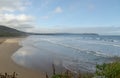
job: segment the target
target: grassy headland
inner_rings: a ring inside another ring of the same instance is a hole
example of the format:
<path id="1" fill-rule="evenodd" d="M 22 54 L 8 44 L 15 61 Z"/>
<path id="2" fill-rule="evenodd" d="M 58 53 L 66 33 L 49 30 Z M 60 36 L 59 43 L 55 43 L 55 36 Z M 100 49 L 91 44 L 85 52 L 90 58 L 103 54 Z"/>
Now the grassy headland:
<path id="1" fill-rule="evenodd" d="M 1 25 L 0 26 L 0 37 L 10 37 L 23 36 L 28 34 L 26 33 L 21 31 L 11 28 Z"/>

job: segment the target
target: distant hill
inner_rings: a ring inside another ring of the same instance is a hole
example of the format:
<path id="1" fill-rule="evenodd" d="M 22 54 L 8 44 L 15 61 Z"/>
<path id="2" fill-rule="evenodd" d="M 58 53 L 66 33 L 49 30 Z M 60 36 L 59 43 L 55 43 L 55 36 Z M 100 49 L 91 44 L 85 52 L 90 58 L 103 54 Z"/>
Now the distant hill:
<path id="1" fill-rule="evenodd" d="M 0 26 L 0 37 L 4 37 L 8 36 L 6 37 L 11 36 L 19 36 L 26 35 L 26 33 L 21 31 L 19 31 L 15 29 L 11 28 L 1 25 Z"/>
<path id="2" fill-rule="evenodd" d="M 95 33 L 28 33 L 31 35 L 75 35 L 88 36 L 99 36 L 99 34 Z"/>

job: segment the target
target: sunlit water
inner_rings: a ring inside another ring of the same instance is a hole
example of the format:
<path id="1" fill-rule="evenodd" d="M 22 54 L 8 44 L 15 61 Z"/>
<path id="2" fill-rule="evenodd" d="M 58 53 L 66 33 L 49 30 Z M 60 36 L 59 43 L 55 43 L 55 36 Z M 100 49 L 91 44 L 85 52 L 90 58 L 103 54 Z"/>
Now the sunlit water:
<path id="1" fill-rule="evenodd" d="M 19 49 L 16 53 L 13 54 L 12 58 L 16 63 L 25 67 L 31 68 L 37 70 L 41 70 L 45 72 L 47 71 L 51 71 L 49 70 L 52 69 L 52 64 L 54 64 L 59 67 L 63 67 L 70 70 L 75 72 L 80 71 L 94 72 L 95 70 L 95 65 L 97 64 L 101 64 L 105 62 L 110 62 L 111 60 L 107 58 L 114 56 L 120 56 L 120 37 L 118 36 L 93 36 L 69 35 L 42 35 L 34 36 L 34 35 L 28 37 L 19 44 L 23 46 L 23 47 Z"/>

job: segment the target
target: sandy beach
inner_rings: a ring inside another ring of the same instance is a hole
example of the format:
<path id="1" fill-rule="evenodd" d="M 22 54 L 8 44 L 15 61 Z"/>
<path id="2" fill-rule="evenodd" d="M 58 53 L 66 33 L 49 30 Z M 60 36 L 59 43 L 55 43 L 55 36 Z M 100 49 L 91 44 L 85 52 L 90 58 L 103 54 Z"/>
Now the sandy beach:
<path id="1" fill-rule="evenodd" d="M 21 38 L 0 38 L 0 73 L 4 73 L 7 72 L 9 74 L 13 74 L 11 73 L 16 72 L 18 74 L 17 78 L 45 78 L 45 77 L 44 73 L 35 71 L 30 69 L 28 69 L 18 65 L 16 63 L 15 64 L 11 58 L 12 54 L 16 51 L 22 46 L 19 45 L 19 41 L 23 39 Z"/>

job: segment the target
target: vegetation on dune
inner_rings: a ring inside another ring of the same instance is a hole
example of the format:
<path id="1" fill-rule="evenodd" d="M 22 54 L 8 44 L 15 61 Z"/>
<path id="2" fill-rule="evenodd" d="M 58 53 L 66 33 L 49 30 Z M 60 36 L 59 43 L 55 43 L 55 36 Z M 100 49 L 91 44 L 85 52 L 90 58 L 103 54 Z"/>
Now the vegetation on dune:
<path id="1" fill-rule="evenodd" d="M 51 78 L 91 78 L 95 75 L 94 74 L 88 73 L 77 73 L 77 74 L 72 72 L 68 70 L 66 70 L 66 71 L 60 74 L 53 75 Z"/>
<path id="2" fill-rule="evenodd" d="M 17 78 L 17 73 L 15 72 L 11 73 L 13 74 L 3 73 L 5 74 L 0 73 L 0 78 Z"/>
<path id="3" fill-rule="evenodd" d="M 82 72 L 77 73 L 77 74 L 72 72 L 68 70 L 66 70 L 66 71 L 59 74 L 56 74 L 54 64 L 53 67 L 53 74 L 50 78 L 115 78 L 120 78 L 120 61 L 114 61 L 116 62 L 109 63 L 105 63 L 101 65 L 96 65 L 96 72 L 94 73 L 80 73 Z M 49 77 L 48 76 L 46 72 L 46 78 L 49 78 Z"/>
<path id="4" fill-rule="evenodd" d="M 101 76 L 107 78 L 120 78 L 120 62 L 112 62 L 114 63 L 105 64 L 105 63 L 101 65 L 96 65 L 96 74 L 97 76 Z"/>
<path id="5" fill-rule="evenodd" d="M 120 61 L 114 61 L 116 62 L 105 64 L 107 63 L 105 63 L 101 65 L 96 65 L 96 72 L 94 73 L 84 73 L 78 72 L 80 73 L 74 73 L 68 70 L 64 71 L 66 72 L 61 72 L 60 74 L 56 74 L 56 72 L 54 64 L 52 65 L 53 71 L 53 75 L 50 77 L 49 77 L 47 73 L 46 74 L 46 78 L 116 78 L 120 78 Z M 13 74 L 3 73 L 5 74 L 0 73 L 0 78 L 17 78 L 17 74 L 15 71 Z"/>

